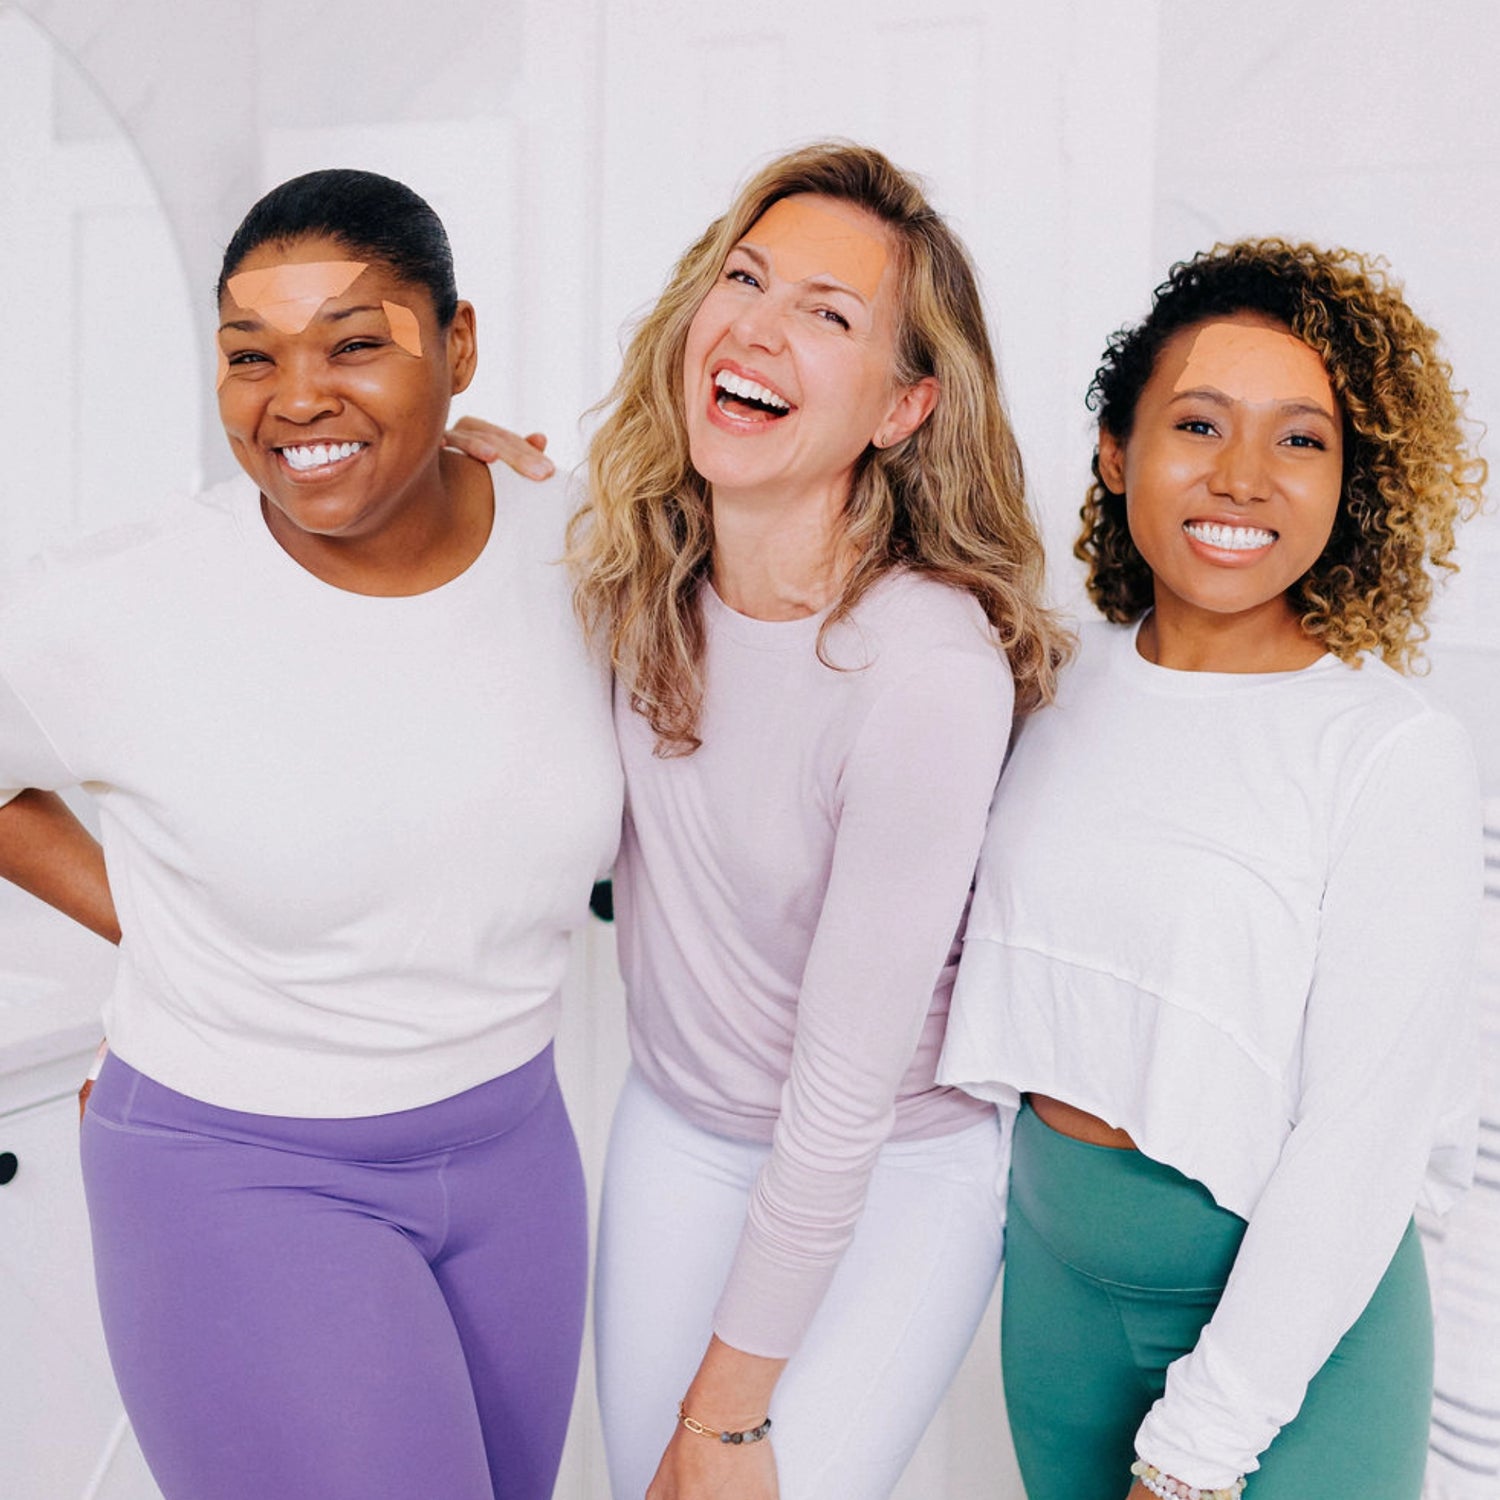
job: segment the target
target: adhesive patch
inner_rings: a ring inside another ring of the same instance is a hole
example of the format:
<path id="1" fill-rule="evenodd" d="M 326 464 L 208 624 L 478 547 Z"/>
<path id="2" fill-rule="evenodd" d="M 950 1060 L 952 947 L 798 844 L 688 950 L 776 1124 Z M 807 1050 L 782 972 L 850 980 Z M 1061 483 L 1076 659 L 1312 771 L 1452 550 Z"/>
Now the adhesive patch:
<path id="1" fill-rule="evenodd" d="M 788 281 L 798 282 L 819 276 L 830 276 L 852 288 L 868 301 L 874 300 L 889 258 L 887 245 L 881 233 L 866 229 L 845 214 L 819 205 L 804 193 L 778 200 L 748 229 L 744 240 L 770 255 L 777 275 Z"/>
<path id="2" fill-rule="evenodd" d="M 1319 353 L 1294 335 L 1279 330 L 1240 323 L 1213 322 L 1202 328 L 1194 339 L 1185 366 L 1174 386 L 1174 393 L 1209 387 L 1232 399 L 1252 405 L 1309 402 L 1333 414 L 1332 386 Z"/>
<path id="3" fill-rule="evenodd" d="M 230 368 L 227 358 L 222 348 L 216 346 L 217 364 L 215 386 L 216 391 L 221 390 L 229 374 Z"/>
<path id="4" fill-rule="evenodd" d="M 230 295 L 239 306 L 254 312 L 274 329 L 287 334 L 302 333 L 326 300 L 342 295 L 366 268 L 367 263 L 347 261 L 290 263 L 230 276 L 226 284 Z"/>
<path id="5" fill-rule="evenodd" d="M 411 309 L 403 305 L 383 300 L 381 304 L 389 322 L 392 340 L 396 345 L 412 355 L 420 357 L 423 352 L 418 319 Z"/>

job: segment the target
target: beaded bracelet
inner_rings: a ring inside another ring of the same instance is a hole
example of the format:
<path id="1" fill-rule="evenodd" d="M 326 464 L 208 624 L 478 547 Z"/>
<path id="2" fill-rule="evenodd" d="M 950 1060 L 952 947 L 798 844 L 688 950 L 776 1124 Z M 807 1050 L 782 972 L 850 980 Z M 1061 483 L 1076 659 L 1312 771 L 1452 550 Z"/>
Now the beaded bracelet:
<path id="1" fill-rule="evenodd" d="M 691 1432 L 713 1439 L 721 1443 L 737 1445 L 759 1442 L 768 1435 L 772 1425 L 771 1417 L 767 1416 L 758 1426 L 742 1431 L 715 1431 L 688 1415 L 685 1410 L 685 1403 L 680 1401 L 677 1416 L 681 1425 Z"/>
<path id="2" fill-rule="evenodd" d="M 1211 1489 L 1197 1488 L 1166 1474 L 1138 1458 L 1131 1466 L 1130 1472 L 1148 1492 L 1162 1500 L 1239 1500 L 1245 1488 L 1245 1478 L 1241 1476 L 1228 1486 Z"/>

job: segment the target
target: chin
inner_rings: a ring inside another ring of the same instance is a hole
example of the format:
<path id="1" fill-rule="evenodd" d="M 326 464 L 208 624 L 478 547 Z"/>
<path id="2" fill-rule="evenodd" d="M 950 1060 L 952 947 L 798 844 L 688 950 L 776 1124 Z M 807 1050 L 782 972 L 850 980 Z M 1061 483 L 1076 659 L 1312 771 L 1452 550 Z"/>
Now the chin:
<path id="1" fill-rule="evenodd" d="M 336 502 L 308 504 L 301 496 L 288 500 L 264 490 L 270 504 L 282 515 L 283 519 L 304 533 L 332 538 L 345 535 L 358 528 L 363 517 L 359 510 L 340 506 Z"/>

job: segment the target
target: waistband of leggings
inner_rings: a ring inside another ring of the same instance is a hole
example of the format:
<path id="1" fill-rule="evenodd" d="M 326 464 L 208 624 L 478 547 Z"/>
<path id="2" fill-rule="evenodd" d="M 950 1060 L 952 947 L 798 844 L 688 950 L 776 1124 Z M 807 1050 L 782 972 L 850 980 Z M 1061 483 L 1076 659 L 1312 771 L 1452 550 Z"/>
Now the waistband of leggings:
<path id="1" fill-rule="evenodd" d="M 1144 1287 L 1222 1287 L 1247 1226 L 1244 1219 L 1217 1204 L 1205 1185 L 1140 1152 L 1078 1141 L 1051 1128 L 1027 1105 L 1023 1105 L 1014 1134 L 1010 1203 L 1056 1256 L 1085 1275 L 1105 1281 Z"/>
<path id="2" fill-rule="evenodd" d="M 165 1087 L 112 1053 L 106 1059 L 87 1106 L 87 1113 L 116 1128 L 143 1133 L 197 1136 L 343 1160 L 395 1162 L 447 1151 L 508 1133 L 533 1113 L 557 1088 L 552 1044 L 517 1068 L 456 1095 L 419 1107 L 390 1113 L 356 1117 L 310 1118 L 257 1114 L 220 1107 Z"/>

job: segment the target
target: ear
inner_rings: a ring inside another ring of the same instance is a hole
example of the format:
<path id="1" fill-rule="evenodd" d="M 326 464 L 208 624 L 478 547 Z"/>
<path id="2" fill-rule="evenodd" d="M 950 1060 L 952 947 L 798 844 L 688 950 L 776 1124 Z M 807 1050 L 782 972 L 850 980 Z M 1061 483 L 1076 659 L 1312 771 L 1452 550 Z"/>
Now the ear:
<path id="1" fill-rule="evenodd" d="M 939 383 L 936 377 L 928 376 L 905 388 L 898 394 L 872 439 L 875 447 L 883 449 L 893 446 L 906 438 L 926 420 L 936 405 L 940 391 Z"/>
<path id="2" fill-rule="evenodd" d="M 451 378 L 451 394 L 456 395 L 469 387 L 477 367 L 477 348 L 476 317 L 473 305 L 466 301 L 459 301 L 446 336 L 448 360 Z"/>
<path id="3" fill-rule="evenodd" d="M 1101 426 L 1098 436 L 1098 465 L 1100 475 L 1107 489 L 1113 494 L 1121 495 L 1125 494 L 1125 446 L 1111 433 Z"/>

